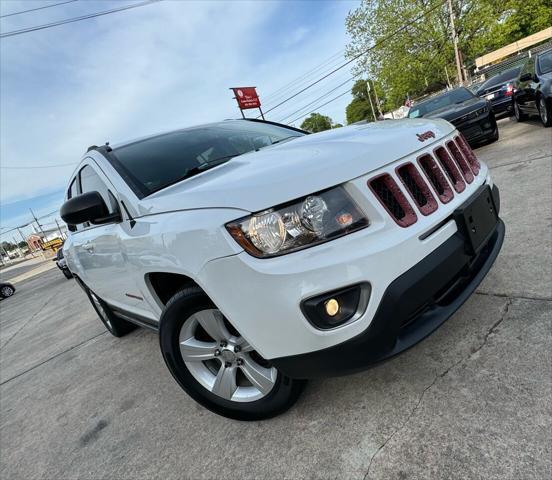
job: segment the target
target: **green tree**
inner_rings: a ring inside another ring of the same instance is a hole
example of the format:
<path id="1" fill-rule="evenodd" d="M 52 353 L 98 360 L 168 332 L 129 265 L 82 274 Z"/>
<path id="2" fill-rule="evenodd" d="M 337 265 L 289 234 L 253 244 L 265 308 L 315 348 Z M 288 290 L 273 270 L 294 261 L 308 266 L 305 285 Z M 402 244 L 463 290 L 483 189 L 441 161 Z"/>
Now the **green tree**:
<path id="1" fill-rule="evenodd" d="M 336 123 L 332 125 L 332 129 L 340 128 L 344 126 L 340 123 Z"/>
<path id="2" fill-rule="evenodd" d="M 350 124 L 363 120 L 372 121 L 374 120 L 374 114 L 370 102 L 370 98 L 372 103 L 376 117 L 378 116 L 377 100 L 382 98 L 384 92 L 378 84 L 370 81 L 370 88 L 366 80 L 357 80 L 353 86 L 351 91 L 353 98 L 351 102 L 346 108 L 346 115 L 347 123 Z"/>
<path id="3" fill-rule="evenodd" d="M 324 131 L 332 128 L 332 121 L 330 117 L 323 115 L 319 113 L 312 113 L 309 117 L 305 119 L 301 125 L 301 129 L 309 131 L 313 133 Z"/>
<path id="4" fill-rule="evenodd" d="M 455 57 L 451 37 L 450 19 L 447 4 L 437 0 L 426 2 L 406 0 L 362 0 L 361 6 L 349 13 L 345 23 L 351 40 L 346 53 L 349 58 L 359 55 L 356 72 L 378 80 L 385 92 L 384 109 L 389 110 L 403 104 L 407 95 L 416 96 L 440 89 L 456 81 Z M 460 50 L 465 67 L 470 69 L 476 57 L 548 27 L 552 22 L 552 11 L 549 0 L 452 0 L 455 14 Z M 417 18 L 433 6 L 438 7 L 425 16 Z M 368 48 L 376 45 L 368 52 Z"/>
<path id="5" fill-rule="evenodd" d="M 2 244 L 2 248 L 6 251 L 10 251 L 15 249 L 16 247 L 16 245 L 11 242 L 6 241 L 2 241 L 1 246 Z"/>

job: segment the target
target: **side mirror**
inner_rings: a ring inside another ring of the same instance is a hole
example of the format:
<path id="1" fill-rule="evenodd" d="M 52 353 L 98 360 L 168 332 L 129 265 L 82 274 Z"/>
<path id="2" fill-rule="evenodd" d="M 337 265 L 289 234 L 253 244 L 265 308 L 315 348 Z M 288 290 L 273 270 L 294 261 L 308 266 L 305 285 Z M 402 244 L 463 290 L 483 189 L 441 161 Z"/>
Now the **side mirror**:
<path id="1" fill-rule="evenodd" d="M 522 82 L 530 81 L 533 80 L 533 76 L 532 74 L 527 72 L 521 75 L 519 80 Z"/>
<path id="2" fill-rule="evenodd" d="M 75 225 L 87 222 L 94 224 L 99 224 L 108 223 L 120 220 L 120 214 L 116 213 L 110 215 L 106 204 L 102 196 L 96 191 L 92 191 L 81 194 L 66 201 L 62 206 L 60 210 L 61 218 L 69 225 Z"/>

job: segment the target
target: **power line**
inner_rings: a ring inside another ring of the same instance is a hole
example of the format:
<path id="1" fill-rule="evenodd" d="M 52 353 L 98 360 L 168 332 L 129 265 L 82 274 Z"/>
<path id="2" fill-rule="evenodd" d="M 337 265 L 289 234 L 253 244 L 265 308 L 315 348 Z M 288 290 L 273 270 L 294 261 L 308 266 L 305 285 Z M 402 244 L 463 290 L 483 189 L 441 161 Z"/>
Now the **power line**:
<path id="1" fill-rule="evenodd" d="M 448 0 L 441 0 L 434 6 L 423 12 L 408 23 L 399 28 L 392 33 L 380 39 L 373 45 L 364 50 L 336 68 L 287 98 L 265 112 L 265 115 L 289 101 L 335 73 L 377 47 L 391 38 L 404 30 L 411 25 L 443 5 Z"/>
<path id="2" fill-rule="evenodd" d="M 146 0 L 142 2 L 135 4 L 103 11 L 76 17 L 74 17 L 46 24 L 11 31 L 0 34 L 0 38 L 4 38 L 22 34 L 54 27 L 65 24 L 72 23 L 113 13 L 149 5 L 162 1 L 164 0 Z"/>
<path id="3" fill-rule="evenodd" d="M 275 103 L 286 96 L 289 92 L 288 89 L 297 83 L 300 87 L 308 82 L 308 77 L 331 64 L 336 62 L 336 60 L 342 60 L 338 57 L 342 55 L 345 50 L 341 50 L 327 59 L 317 66 L 296 78 L 265 97 L 265 104 Z M 336 65 L 332 65 L 331 69 Z M 325 71 L 329 71 L 328 67 Z"/>
<path id="4" fill-rule="evenodd" d="M 1 170 L 2 169 L 30 169 L 49 168 L 53 168 L 70 166 L 74 166 L 77 164 L 75 163 L 67 163 L 65 164 L 41 165 L 33 166 L 4 166 L 0 165 Z"/>
<path id="5" fill-rule="evenodd" d="M 1 15 L 0 14 L 0 18 L 10 17 L 13 16 L 22 14 L 50 8 L 65 4 L 72 3 L 77 1 L 79 0 L 65 0 L 67 1 L 60 2 L 39 7 L 26 10 L 19 11 L 7 14 Z"/>
<path id="6" fill-rule="evenodd" d="M 292 124 L 296 121 L 306 116 L 316 112 L 319 109 L 325 106 L 343 96 L 351 92 L 348 88 L 346 91 L 340 94 L 326 102 L 316 107 L 311 111 L 309 113 L 303 114 L 291 121 L 287 123 L 289 124 L 287 125 Z"/>
<path id="7" fill-rule="evenodd" d="M 293 116 L 302 111 L 306 108 L 326 97 L 330 94 L 355 78 L 355 75 L 346 80 L 324 94 L 318 97 L 314 100 L 282 118 L 282 119 L 277 122 L 282 123 L 287 119 Z"/>

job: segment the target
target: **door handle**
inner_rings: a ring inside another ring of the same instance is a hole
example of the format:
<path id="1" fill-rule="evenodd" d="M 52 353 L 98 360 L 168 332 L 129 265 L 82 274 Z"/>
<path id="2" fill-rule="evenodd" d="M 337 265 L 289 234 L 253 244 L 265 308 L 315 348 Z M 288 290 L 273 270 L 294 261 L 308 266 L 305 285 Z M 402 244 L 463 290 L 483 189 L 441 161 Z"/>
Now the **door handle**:
<path id="1" fill-rule="evenodd" d="M 83 248 L 89 252 L 90 253 L 92 253 L 94 250 L 94 244 L 89 242 L 90 243 L 87 243 L 83 244 Z"/>

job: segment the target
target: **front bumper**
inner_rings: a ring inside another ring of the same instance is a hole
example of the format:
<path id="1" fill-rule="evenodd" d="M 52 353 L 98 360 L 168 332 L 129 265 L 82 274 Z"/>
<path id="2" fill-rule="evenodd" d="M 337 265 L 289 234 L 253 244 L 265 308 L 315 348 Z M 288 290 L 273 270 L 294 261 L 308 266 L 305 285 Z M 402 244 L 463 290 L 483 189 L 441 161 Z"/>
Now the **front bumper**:
<path id="1" fill-rule="evenodd" d="M 499 219 L 494 232 L 483 249 L 473 257 L 466 254 L 464 237 L 458 232 L 431 254 L 391 283 L 385 293 L 370 327 L 360 335 L 336 346 L 306 354 L 272 359 L 272 363 L 285 374 L 294 378 L 316 378 L 342 375 L 359 371 L 390 358 L 408 349 L 428 336 L 448 319 L 470 296 L 491 268 L 501 248 L 505 233 L 504 223 Z"/>
<path id="2" fill-rule="evenodd" d="M 476 144 L 481 141 L 487 140 L 493 136 L 497 128 L 498 128 L 493 114 L 489 112 L 485 116 L 481 116 L 471 120 L 463 122 L 458 124 L 454 123 L 456 127 L 463 135 L 471 146 Z"/>

